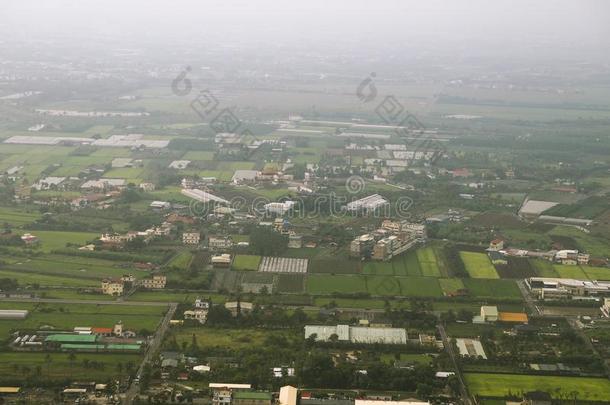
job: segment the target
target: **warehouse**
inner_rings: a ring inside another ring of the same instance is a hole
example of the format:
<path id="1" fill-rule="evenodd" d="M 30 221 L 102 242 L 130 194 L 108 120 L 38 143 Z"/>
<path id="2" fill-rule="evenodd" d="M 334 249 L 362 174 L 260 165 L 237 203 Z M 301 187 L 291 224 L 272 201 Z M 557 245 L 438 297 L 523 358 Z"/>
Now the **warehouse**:
<path id="1" fill-rule="evenodd" d="M 348 341 L 352 343 L 375 344 L 407 344 L 407 334 L 405 329 L 401 328 L 386 328 L 364 327 L 357 327 L 346 325 L 329 326 L 307 325 L 305 328 L 305 339 L 315 335 L 315 341 L 329 341 L 334 335 L 338 341 Z"/>

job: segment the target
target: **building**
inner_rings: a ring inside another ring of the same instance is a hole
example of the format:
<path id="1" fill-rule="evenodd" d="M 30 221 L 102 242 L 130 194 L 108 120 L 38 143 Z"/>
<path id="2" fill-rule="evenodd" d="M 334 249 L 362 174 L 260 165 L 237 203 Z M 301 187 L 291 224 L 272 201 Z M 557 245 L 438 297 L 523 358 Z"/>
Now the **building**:
<path id="1" fill-rule="evenodd" d="M 122 295 L 124 291 L 124 282 L 120 279 L 103 279 L 101 285 L 102 293 L 107 295 L 118 296 Z"/>
<path id="2" fill-rule="evenodd" d="M 229 310 L 234 317 L 242 313 L 248 313 L 252 311 L 254 307 L 253 303 L 249 302 L 233 301 L 229 302 L 226 302 L 224 306 L 225 306 L 225 308 Z"/>
<path id="3" fill-rule="evenodd" d="M 497 322 L 498 318 L 498 310 L 496 306 L 480 306 L 480 315 L 473 318 L 473 323 L 482 323 Z"/>
<path id="4" fill-rule="evenodd" d="M 490 251 L 499 251 L 503 249 L 504 249 L 504 240 L 498 238 L 491 241 L 490 240 L 489 246 L 487 250 Z"/>
<path id="5" fill-rule="evenodd" d="M 294 201 L 288 201 L 281 202 L 272 202 L 264 205 L 265 211 L 267 214 L 276 215 L 282 216 L 288 212 L 294 207 L 295 203 Z"/>
<path id="6" fill-rule="evenodd" d="M 208 247 L 212 250 L 224 250 L 229 249 L 233 246 L 233 242 L 231 238 L 227 237 L 214 237 L 210 236 L 208 240 Z"/>
<path id="7" fill-rule="evenodd" d="M 251 390 L 251 384 L 218 383 L 210 383 L 209 387 L 212 391 L 212 405 L 231 405 L 232 401 L 233 393 L 244 390 Z"/>
<path id="8" fill-rule="evenodd" d="M 151 208 L 155 210 L 164 210 L 169 209 L 171 208 L 171 204 L 170 202 L 162 201 L 152 201 L 149 206 Z"/>
<path id="9" fill-rule="evenodd" d="M 25 243 L 26 246 L 31 246 L 35 245 L 39 242 L 39 238 L 36 236 L 29 233 L 26 233 L 21 236 L 21 240 Z"/>
<path id="10" fill-rule="evenodd" d="M 231 255 L 229 254 L 222 254 L 213 256 L 212 255 L 211 262 L 214 268 L 226 268 L 230 267 L 231 263 Z"/>
<path id="11" fill-rule="evenodd" d="M 20 320 L 24 319 L 28 316 L 29 312 L 28 310 L 9 309 L 7 310 L 0 310 L 0 320 Z"/>
<path id="12" fill-rule="evenodd" d="M 466 357 L 480 357 L 484 359 L 488 359 L 481 343 L 478 339 L 462 338 L 457 338 L 456 342 L 460 355 Z"/>
<path id="13" fill-rule="evenodd" d="M 540 299 L 563 299 L 570 298 L 575 296 L 579 297 L 586 296 L 610 296 L 610 282 L 606 281 L 593 281 L 569 279 L 555 278 L 532 277 L 525 280 L 528 288 Z"/>
<path id="14" fill-rule="evenodd" d="M 167 280 L 166 276 L 162 275 L 155 275 L 150 278 L 147 278 L 140 280 L 140 286 L 141 286 L 146 289 L 164 289 L 166 285 Z"/>
<path id="15" fill-rule="evenodd" d="M 359 258 L 369 256 L 372 254 L 375 241 L 374 237 L 369 234 L 365 234 L 359 236 L 353 240 L 350 244 L 350 256 Z"/>
<path id="16" fill-rule="evenodd" d="M 147 183 L 140 183 L 139 186 L 140 189 L 145 192 L 151 192 L 155 190 L 155 184 L 146 182 Z"/>
<path id="17" fill-rule="evenodd" d="M 278 401 L 279 399 L 279 405 L 297 405 L 298 399 L 298 389 L 292 386 L 284 386 L 280 388 L 279 396 Z"/>
<path id="18" fill-rule="evenodd" d="M 377 344 L 406 344 L 408 339 L 405 328 L 388 328 L 366 327 L 343 325 L 330 326 L 312 325 L 305 325 L 305 339 L 315 336 L 315 341 L 330 341 L 334 340 L 354 343 Z"/>
<path id="19" fill-rule="evenodd" d="M 208 310 L 206 309 L 200 309 L 196 308 L 196 309 L 184 311 L 183 316 L 184 314 L 184 319 L 189 319 L 196 320 L 201 324 L 205 324 L 205 323 L 207 319 Z"/>
<path id="20" fill-rule="evenodd" d="M 378 194 L 374 194 L 358 200 L 353 201 L 347 204 L 346 208 L 348 212 L 360 212 L 369 213 L 386 206 L 389 204 L 387 200 Z"/>
<path id="21" fill-rule="evenodd" d="M 198 245 L 200 242 L 200 233 L 198 232 L 186 232 L 182 234 L 182 240 L 183 244 L 190 245 Z"/>

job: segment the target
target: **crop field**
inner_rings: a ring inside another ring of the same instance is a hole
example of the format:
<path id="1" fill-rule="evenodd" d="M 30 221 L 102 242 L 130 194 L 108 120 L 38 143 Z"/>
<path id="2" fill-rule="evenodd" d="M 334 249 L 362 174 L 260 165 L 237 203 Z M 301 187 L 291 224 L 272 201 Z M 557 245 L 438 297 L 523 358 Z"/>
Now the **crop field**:
<path id="1" fill-rule="evenodd" d="M 607 281 L 610 280 L 610 268 L 599 267 L 587 266 L 580 266 L 589 279 L 594 280 L 603 280 Z"/>
<path id="2" fill-rule="evenodd" d="M 258 270 L 259 265 L 261 261 L 261 256 L 255 255 L 236 255 L 233 261 L 232 266 L 232 270 L 249 271 L 254 271 Z"/>
<path id="3" fill-rule="evenodd" d="M 136 369 L 140 361 L 140 356 L 136 354 L 86 353 L 75 353 L 75 358 L 71 360 L 68 353 L 25 353 L 1 352 L 0 357 L 0 382 L 29 381 L 37 379 L 48 381 L 63 381 L 70 378 L 80 377 L 86 375 L 90 381 L 100 381 L 126 374 L 128 368 Z M 118 368 L 119 363 L 121 364 L 121 372 Z"/>
<path id="4" fill-rule="evenodd" d="M 4 224 L 4 223 L 8 223 L 12 226 L 20 226 L 29 224 L 35 221 L 41 217 L 40 213 L 24 211 L 19 209 L 14 208 L 0 207 L 0 222 Z"/>
<path id="5" fill-rule="evenodd" d="M 363 269 L 363 274 L 372 275 L 394 275 L 394 261 L 389 262 L 377 261 L 369 261 L 364 264 Z M 396 262 L 401 263 L 401 261 L 399 260 Z"/>
<path id="6" fill-rule="evenodd" d="M 363 276 L 356 275 L 350 275 L 340 276 L 320 274 L 308 274 L 306 282 L 306 292 L 313 294 L 331 294 L 336 292 L 345 294 L 356 293 L 367 293 L 366 282 Z"/>
<path id="7" fill-rule="evenodd" d="M 441 297 L 443 294 L 439 284 L 438 279 L 426 277 L 406 277 L 402 278 L 398 278 L 401 288 L 402 295 L 412 297 Z"/>
<path id="8" fill-rule="evenodd" d="M 606 402 L 610 396 L 610 381 L 604 378 L 567 377 L 559 376 L 539 376 L 507 374 L 497 374 L 465 373 L 465 379 L 470 391 L 475 395 L 495 397 L 502 397 L 508 395 L 509 391 L 515 394 L 516 393 L 540 390 L 548 392 L 555 398 L 560 398 L 560 394 L 572 399 L 571 394 L 573 392 L 579 393 L 577 399 L 581 400 L 598 401 Z"/>
<path id="9" fill-rule="evenodd" d="M 332 274 L 356 274 L 360 273 L 362 265 L 360 261 L 348 259 L 347 257 L 332 257 L 324 255 L 324 256 L 312 258 L 309 262 L 309 273 Z"/>
<path id="10" fill-rule="evenodd" d="M 238 350 L 254 346 L 262 345 L 267 338 L 272 336 L 277 337 L 283 336 L 289 339 L 302 339 L 302 334 L 294 331 L 261 329 L 244 329 L 210 328 L 204 327 L 202 328 L 182 328 L 174 333 L 177 342 L 179 346 L 184 342 L 191 344 L 194 335 L 196 337 L 199 348 L 204 350 L 216 348 L 234 350 Z"/>
<path id="11" fill-rule="evenodd" d="M 463 279 L 463 283 L 470 293 L 471 296 L 483 298 L 507 298 L 511 299 L 522 298 L 519 288 L 514 280 L 475 279 Z"/>
<path id="12" fill-rule="evenodd" d="M 284 293 L 302 293 L 304 289 L 304 280 L 305 276 L 296 274 L 278 274 L 277 288 L 279 292 Z"/>
<path id="13" fill-rule="evenodd" d="M 530 261 L 535 271 L 537 276 L 540 277 L 555 278 L 560 277 L 552 263 L 546 260 L 540 259 L 531 259 Z"/>
<path id="14" fill-rule="evenodd" d="M 91 278 L 99 280 L 106 277 L 119 277 L 127 272 L 125 268 L 117 267 L 117 262 L 104 260 L 79 257 L 56 255 L 47 255 L 41 258 L 28 259 L 20 258 L 11 259 L 11 262 L 4 267 L 8 270 L 13 271 L 36 273 L 47 275 L 54 275 L 81 278 Z M 139 278 L 144 277 L 147 273 L 143 271 L 135 269 L 129 269 L 129 273 Z"/>
<path id="15" fill-rule="evenodd" d="M 7 309 L 27 309 L 31 312 L 25 320 L 0 320 L 0 339 L 5 340 L 11 330 L 25 330 L 48 329 L 71 330 L 76 326 L 111 327 L 118 321 L 122 321 L 125 329 L 137 331 L 144 329 L 151 331 L 155 330 L 159 321 L 168 308 L 159 306 L 111 305 L 83 304 L 50 304 L 44 303 L 36 304 L 13 302 L 1 303 L 0 308 Z"/>
<path id="16" fill-rule="evenodd" d="M 69 277 L 46 275 L 35 273 L 30 273 L 19 271 L 11 271 L 0 269 L 0 278 L 9 278 L 17 280 L 18 284 L 29 285 L 38 285 L 64 287 L 99 287 L 99 281 L 94 279 L 89 279 Z"/>
<path id="17" fill-rule="evenodd" d="M 193 255 L 188 251 L 180 251 L 171 259 L 167 265 L 169 267 L 175 267 L 181 269 L 187 269 L 193 258 Z"/>
<path id="18" fill-rule="evenodd" d="M 486 254 L 480 253 L 461 251 L 460 256 L 470 277 L 477 279 L 498 279 L 499 275 Z"/>
<path id="19" fill-rule="evenodd" d="M 441 277 L 441 272 L 438 266 L 437 259 L 435 251 L 433 247 L 426 247 L 417 250 L 417 256 L 421 270 L 423 276 L 434 277 Z"/>

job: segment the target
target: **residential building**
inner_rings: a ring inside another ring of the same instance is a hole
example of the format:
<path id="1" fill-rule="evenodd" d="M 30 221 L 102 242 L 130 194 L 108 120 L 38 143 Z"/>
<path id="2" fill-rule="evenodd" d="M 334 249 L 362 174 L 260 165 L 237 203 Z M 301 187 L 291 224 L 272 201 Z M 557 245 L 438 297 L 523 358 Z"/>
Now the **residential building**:
<path id="1" fill-rule="evenodd" d="M 122 295 L 124 290 L 124 282 L 120 279 L 103 279 L 101 285 L 102 289 L 102 293 L 107 295 L 118 296 Z"/>
<path id="2" fill-rule="evenodd" d="M 302 236 L 294 234 L 290 234 L 288 238 L 288 248 L 301 248 L 302 246 Z"/>
<path id="3" fill-rule="evenodd" d="M 198 245 L 200 242 L 200 233 L 198 232 L 186 232 L 182 234 L 182 240 L 183 244 L 190 245 Z"/>
<path id="4" fill-rule="evenodd" d="M 376 210 L 389 204 L 387 200 L 378 194 L 374 194 L 358 200 L 353 201 L 347 204 L 346 208 L 348 212 L 363 212 L 367 213 L 372 212 Z"/>
<path id="5" fill-rule="evenodd" d="M 171 208 L 171 204 L 170 202 L 162 201 L 152 201 L 149 206 L 151 208 L 155 210 L 162 210 L 169 209 Z"/>
<path id="6" fill-rule="evenodd" d="M 504 240 L 502 239 L 497 238 L 491 241 L 490 240 L 489 246 L 487 250 L 490 251 L 499 251 L 503 249 L 504 249 Z"/>
<path id="7" fill-rule="evenodd" d="M 21 240 L 25 243 L 26 246 L 31 246 L 36 244 L 39 242 L 39 238 L 36 236 L 29 233 L 26 233 L 21 236 Z"/>
<path id="8" fill-rule="evenodd" d="M 184 314 L 184 319 L 190 319 L 197 320 L 200 324 L 204 324 L 206 322 L 207 318 L 208 310 L 206 309 L 195 309 L 191 310 L 188 310 L 184 311 L 183 316 Z"/>
<path id="9" fill-rule="evenodd" d="M 279 399 L 279 405 L 297 405 L 298 399 L 298 389 L 295 387 L 287 385 L 289 386 L 284 386 L 280 388 Z"/>
<path id="10" fill-rule="evenodd" d="M 234 317 L 241 313 L 248 313 L 252 311 L 254 307 L 253 303 L 249 302 L 233 301 L 229 302 L 226 302 L 224 306 L 225 306 L 225 308 L 229 310 Z"/>
<path id="11" fill-rule="evenodd" d="M 139 186 L 140 189 L 145 192 L 151 192 L 155 190 L 155 188 L 156 188 L 154 183 L 140 183 Z"/>
<path id="12" fill-rule="evenodd" d="M 364 257 L 372 254 L 373 249 L 375 242 L 374 237 L 369 234 L 365 234 L 359 236 L 353 240 L 350 244 L 350 256 L 355 257 Z"/>
<path id="13" fill-rule="evenodd" d="M 143 288 L 148 289 L 164 289 L 166 285 L 167 280 L 166 276 L 162 275 L 155 275 L 151 277 L 153 278 L 147 278 L 140 280 L 140 284 Z"/>

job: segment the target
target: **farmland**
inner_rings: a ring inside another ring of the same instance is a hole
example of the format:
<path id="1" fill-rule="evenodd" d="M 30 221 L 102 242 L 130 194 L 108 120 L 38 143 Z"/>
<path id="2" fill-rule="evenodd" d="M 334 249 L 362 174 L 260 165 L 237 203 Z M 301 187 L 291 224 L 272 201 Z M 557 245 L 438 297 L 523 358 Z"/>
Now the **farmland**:
<path id="1" fill-rule="evenodd" d="M 261 256 L 255 255 L 236 255 L 233 261 L 232 266 L 233 270 L 250 271 L 254 271 L 258 270 L 259 265 L 261 261 Z"/>
<path id="2" fill-rule="evenodd" d="M 487 256 L 483 253 L 465 252 L 463 251 L 459 253 L 462 260 L 470 277 L 484 279 L 495 279 L 499 278 L 499 275 Z"/>
<path id="3" fill-rule="evenodd" d="M 515 394 L 537 390 L 542 390 L 548 392 L 555 398 L 559 398 L 563 397 L 572 398 L 572 391 L 578 394 L 577 398 L 582 400 L 605 401 L 610 397 L 610 383 L 607 379 L 597 378 L 560 377 L 556 376 L 535 376 L 507 374 L 490 374 L 466 373 L 466 383 L 473 394 L 482 396 L 499 397 L 503 397 L 511 392 Z"/>

